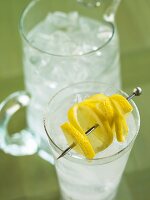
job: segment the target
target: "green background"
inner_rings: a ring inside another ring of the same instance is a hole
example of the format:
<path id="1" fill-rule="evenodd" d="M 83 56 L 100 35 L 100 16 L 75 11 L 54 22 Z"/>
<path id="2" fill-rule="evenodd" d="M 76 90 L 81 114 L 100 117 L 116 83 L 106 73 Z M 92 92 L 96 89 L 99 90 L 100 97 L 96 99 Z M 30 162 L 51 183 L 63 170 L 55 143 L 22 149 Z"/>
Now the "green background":
<path id="1" fill-rule="evenodd" d="M 134 87 L 140 85 L 143 89 L 143 95 L 135 100 L 139 108 L 141 115 L 141 130 L 133 149 L 117 194 L 116 200 L 150 200 L 150 126 L 150 69 L 149 71 L 150 63 L 150 0 L 123 0 L 118 10 L 117 17 L 117 21 L 120 38 L 121 54 L 121 66 L 123 85 L 123 89 L 129 93 Z M 7 155 L 0 151 L 0 200 L 42 200 L 46 199 L 53 200 L 59 200 L 59 192 L 58 185 L 54 168 L 48 163 L 39 158 L 38 156 L 14 157 Z M 18 31 L 18 23 L 21 12 L 24 7 L 29 1 L 27 0 L 0 0 L 0 101 L 13 92 L 24 88 L 23 83 L 22 58 L 21 51 L 21 43 Z"/>

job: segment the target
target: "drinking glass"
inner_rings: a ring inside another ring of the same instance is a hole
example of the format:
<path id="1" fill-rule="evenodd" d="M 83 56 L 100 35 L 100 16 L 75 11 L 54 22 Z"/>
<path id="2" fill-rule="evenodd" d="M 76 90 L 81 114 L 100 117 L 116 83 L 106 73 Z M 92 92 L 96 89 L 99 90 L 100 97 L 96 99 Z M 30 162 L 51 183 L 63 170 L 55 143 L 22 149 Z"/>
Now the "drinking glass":
<path id="1" fill-rule="evenodd" d="M 89 160 L 79 155 L 72 151 L 68 153 L 63 157 L 57 160 L 58 157 L 68 146 L 67 142 L 61 130 L 60 125 L 67 121 L 67 112 L 70 107 L 75 103 L 81 101 L 92 94 L 103 93 L 107 95 L 111 95 L 115 93 L 118 93 L 126 97 L 128 96 L 123 91 L 119 91 L 107 85 L 96 82 L 86 82 L 73 85 L 59 91 L 50 101 L 47 107 L 45 115 L 44 123 L 45 129 L 49 139 L 58 178 L 61 191 L 62 198 L 65 200 L 73 199 L 71 200 L 82 200 L 80 199 L 89 200 L 93 199 L 96 200 L 112 200 L 115 196 L 116 192 L 131 150 L 138 133 L 140 124 L 139 112 L 134 102 L 132 101 L 130 102 L 133 107 L 133 112 L 128 117 L 127 121 L 129 128 L 129 132 L 126 141 L 120 144 L 120 143 L 114 140 L 113 144 L 111 145 L 105 150 L 97 154 L 93 160 Z"/>

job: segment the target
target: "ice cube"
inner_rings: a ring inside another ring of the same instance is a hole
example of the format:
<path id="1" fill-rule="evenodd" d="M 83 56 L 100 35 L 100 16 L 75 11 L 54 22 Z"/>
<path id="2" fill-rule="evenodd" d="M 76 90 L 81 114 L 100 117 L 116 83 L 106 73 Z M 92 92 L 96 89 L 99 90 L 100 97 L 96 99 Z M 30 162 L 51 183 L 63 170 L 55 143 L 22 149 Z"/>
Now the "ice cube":
<path id="1" fill-rule="evenodd" d="M 76 29 L 79 25 L 79 16 L 78 12 L 71 12 L 68 14 L 69 22 L 69 28 L 68 26 L 69 30 Z"/>
<path id="2" fill-rule="evenodd" d="M 63 29 L 68 27 L 69 23 L 68 17 L 66 13 L 60 12 L 58 11 L 54 13 L 51 20 L 53 25 L 58 28 Z"/>

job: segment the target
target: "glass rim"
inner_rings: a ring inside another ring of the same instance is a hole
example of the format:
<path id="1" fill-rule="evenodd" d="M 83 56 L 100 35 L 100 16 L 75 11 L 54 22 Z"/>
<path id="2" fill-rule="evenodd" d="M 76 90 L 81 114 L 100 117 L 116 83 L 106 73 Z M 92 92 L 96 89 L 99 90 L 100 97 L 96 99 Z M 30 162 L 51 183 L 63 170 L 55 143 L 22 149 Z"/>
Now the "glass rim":
<path id="1" fill-rule="evenodd" d="M 87 165 L 87 161 L 92 164 L 99 164 L 98 161 L 102 163 L 100 164 L 103 164 L 111 162 L 115 160 L 128 151 L 133 144 L 139 132 L 140 126 L 140 116 L 139 111 L 136 105 L 132 99 L 131 98 L 130 102 L 132 105 L 137 116 L 138 120 L 136 131 L 135 135 L 134 136 L 128 144 L 123 148 L 115 153 L 111 155 L 98 158 L 89 159 L 85 158 L 78 157 L 74 155 L 70 154 L 67 153 L 64 157 L 65 158 L 76 162 L 77 161 L 81 163 L 86 163 Z M 48 107 L 58 94 L 77 85 L 85 84 L 87 83 L 104 85 L 110 87 L 111 87 L 110 85 L 96 81 L 86 81 L 82 82 L 79 82 L 68 86 L 58 91 L 50 100 L 47 105 L 47 108 L 45 114 L 44 112 L 43 123 L 44 129 L 49 140 L 52 145 L 58 154 L 60 155 L 64 150 L 59 147 L 53 140 L 50 136 L 49 132 L 47 128 L 47 114 Z M 118 91 L 126 97 L 128 97 L 128 94 L 123 91 L 119 89 L 115 89 Z M 64 158 L 59 158 L 62 159 Z"/>
<path id="2" fill-rule="evenodd" d="M 43 50 L 38 47 L 36 47 L 36 45 L 31 44 L 30 40 L 27 38 L 27 34 L 25 33 L 24 26 L 24 20 L 26 16 L 30 10 L 34 5 L 40 1 L 43 1 L 41 0 L 31 0 L 31 2 L 26 5 L 21 14 L 19 22 L 19 31 L 22 39 L 33 49 L 40 52 L 41 53 L 46 54 L 51 56 L 62 57 L 79 57 L 93 54 L 100 50 L 102 50 L 112 39 L 114 35 L 115 30 L 114 25 L 112 22 L 108 21 L 107 21 L 103 19 L 103 22 L 111 27 L 112 31 L 111 33 L 112 33 L 110 37 L 108 38 L 106 42 L 97 48 L 98 49 L 88 51 L 82 54 L 69 54 L 71 55 L 67 54 L 65 55 L 61 54 L 57 54 L 49 52 L 50 51 Z"/>

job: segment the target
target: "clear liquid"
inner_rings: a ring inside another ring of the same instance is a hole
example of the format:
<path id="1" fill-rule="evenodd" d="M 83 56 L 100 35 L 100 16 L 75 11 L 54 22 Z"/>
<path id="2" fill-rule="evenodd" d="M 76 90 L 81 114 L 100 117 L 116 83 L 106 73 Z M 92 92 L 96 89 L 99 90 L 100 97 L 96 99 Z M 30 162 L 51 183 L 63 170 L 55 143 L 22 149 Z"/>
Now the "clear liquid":
<path id="1" fill-rule="evenodd" d="M 80 199 L 89 200 L 93 199 L 96 200 L 109 200 L 113 199 L 116 193 L 117 189 L 119 183 L 126 164 L 128 158 L 129 152 L 122 157 L 115 161 L 102 165 L 91 165 L 87 163 L 86 165 L 78 164 L 79 163 L 74 163 L 65 159 L 59 160 L 61 161 L 56 161 L 55 165 L 57 173 L 62 194 L 63 195 L 65 200 L 82 200 Z"/>
<path id="2" fill-rule="evenodd" d="M 70 160 L 72 159 L 63 158 L 55 161 L 55 165 L 58 176 L 60 187 L 62 192 L 62 196 L 63 196 L 65 200 L 82 200 L 80 199 L 89 200 L 93 199 L 96 200 L 109 200 L 113 199 L 116 193 L 117 189 L 119 183 L 127 161 L 131 148 L 122 155 L 116 159 L 108 159 L 106 163 L 99 161 L 95 162 L 95 164 L 89 161 L 85 161 L 84 163 L 80 162 L 80 159 L 84 157 L 71 150 L 69 155 L 76 157 L 75 161 Z M 67 148 L 68 146 L 67 142 L 60 128 L 60 124 L 64 123 L 67 119 L 67 111 L 69 107 L 77 101 L 77 99 L 85 99 L 86 93 L 76 94 L 70 95 L 67 99 L 63 99 L 62 104 L 58 106 L 54 113 L 52 114 L 52 118 L 57 119 L 52 125 L 50 118 L 48 129 L 51 134 L 52 140 L 63 150 Z M 108 148 L 101 152 L 97 154 L 95 158 L 102 158 L 114 155 L 129 145 L 129 144 L 134 138 L 137 131 L 136 128 L 136 123 L 133 115 L 131 114 L 127 117 L 127 122 L 129 129 L 129 133 L 127 137 L 125 142 L 121 143 L 114 139 L 113 143 Z M 54 157 L 57 158 L 59 154 L 54 150 L 53 151 Z"/>
<path id="3" fill-rule="evenodd" d="M 26 88 L 30 92 L 32 99 L 28 112 L 28 124 L 31 130 L 41 136 L 45 140 L 45 134 L 43 134 L 43 128 L 42 123 L 43 111 L 49 99 L 58 91 L 64 87 L 73 83 L 77 82 L 94 80 L 110 84 L 117 88 L 120 88 L 120 68 L 119 61 L 118 38 L 116 29 L 113 38 L 102 49 L 92 54 L 84 56 L 72 56 L 66 57 L 49 55 L 36 50 L 25 43 L 24 46 L 24 67 Z M 46 18 L 32 29 L 28 34 L 28 39 L 32 45 L 38 48 L 51 53 L 51 54 L 72 55 L 80 55 L 90 51 L 92 51 L 102 46 L 110 39 L 112 32 L 112 28 L 105 23 L 81 16 L 76 12 L 72 12 L 67 14 L 60 12 L 49 13 L 49 14 Z"/>

